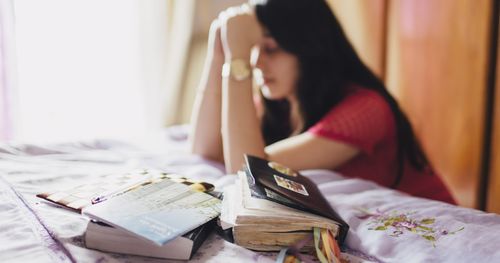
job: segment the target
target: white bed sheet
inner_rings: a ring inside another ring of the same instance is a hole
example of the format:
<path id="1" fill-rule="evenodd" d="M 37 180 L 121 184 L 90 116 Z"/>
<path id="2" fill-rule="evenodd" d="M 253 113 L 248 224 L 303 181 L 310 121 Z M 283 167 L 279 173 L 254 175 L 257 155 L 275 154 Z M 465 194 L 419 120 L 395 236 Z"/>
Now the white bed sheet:
<path id="1" fill-rule="evenodd" d="M 68 188 L 80 184 L 104 174 L 147 168 L 158 169 L 180 173 L 194 179 L 200 178 L 213 183 L 220 187 L 231 182 L 232 178 L 223 174 L 223 165 L 184 153 L 185 136 L 178 137 L 177 129 L 185 130 L 181 127 L 167 129 L 164 139 L 156 145 L 155 149 L 166 149 L 160 151 L 151 149 L 145 150 L 130 144 L 109 140 L 99 140 L 83 143 L 68 143 L 48 146 L 32 145 L 0 145 L 0 262 L 173 262 L 177 261 L 165 260 L 100 252 L 85 248 L 83 241 L 83 235 L 88 219 L 72 211 L 61 208 L 39 199 L 35 195 L 48 189 L 59 189 Z M 193 257 L 192 262 L 232 262 L 236 259 L 240 262 L 274 262 L 275 253 L 258 253 L 239 247 L 224 240 L 213 233 Z"/>
<path id="2" fill-rule="evenodd" d="M 81 183 L 103 174 L 145 168 L 150 168 L 175 172 L 196 179 L 201 179 L 214 183 L 219 190 L 233 182 L 234 176 L 225 176 L 222 165 L 186 153 L 186 127 L 177 126 L 167 129 L 164 137 L 155 144 L 155 150 L 117 141 L 100 140 L 84 143 L 70 143 L 46 146 L 34 145 L 0 145 L 0 262 L 167 262 L 172 261 L 107 253 L 86 249 L 83 243 L 83 234 L 88 218 L 42 201 L 34 195 L 51 188 L 59 189 Z M 330 171 L 320 170 L 302 171 L 317 183 L 329 202 L 351 226 L 346 242 L 350 249 L 364 253 L 381 262 L 500 262 L 500 216 L 429 200 L 411 197 L 393 190 L 380 187 L 373 183 L 357 179 L 348 179 Z M 276 253 L 258 253 L 233 245 L 214 234 L 210 236 L 191 261 L 196 262 L 274 262 Z"/>

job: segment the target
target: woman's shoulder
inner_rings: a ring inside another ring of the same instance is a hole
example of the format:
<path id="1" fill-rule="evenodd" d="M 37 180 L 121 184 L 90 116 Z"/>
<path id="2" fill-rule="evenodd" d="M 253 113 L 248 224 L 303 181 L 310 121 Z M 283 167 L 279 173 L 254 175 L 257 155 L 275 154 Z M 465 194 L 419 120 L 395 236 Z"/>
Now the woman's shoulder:
<path id="1" fill-rule="evenodd" d="M 358 84 L 349 84 L 346 88 L 346 93 L 344 98 L 338 103 L 332 106 L 330 110 L 326 114 L 323 119 L 331 119 L 340 116 L 348 118 L 365 117 L 371 119 L 375 117 L 386 118 L 392 117 L 392 111 L 388 102 L 378 91 Z"/>
<path id="2" fill-rule="evenodd" d="M 367 103 L 376 103 L 381 105 L 379 106 L 385 106 L 389 107 L 388 103 L 381 93 L 369 87 L 364 86 L 359 84 L 349 84 L 346 88 L 346 94 L 343 100 L 339 104 L 352 101 Z M 336 107 L 334 106 L 332 109 Z"/>

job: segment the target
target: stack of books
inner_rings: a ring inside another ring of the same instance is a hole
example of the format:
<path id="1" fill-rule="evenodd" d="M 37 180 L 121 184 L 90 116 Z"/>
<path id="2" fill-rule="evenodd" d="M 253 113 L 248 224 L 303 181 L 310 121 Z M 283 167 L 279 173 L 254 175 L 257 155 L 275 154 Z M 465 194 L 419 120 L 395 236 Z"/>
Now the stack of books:
<path id="1" fill-rule="evenodd" d="M 246 155 L 246 169 L 238 174 L 239 177 L 235 185 L 225 188 L 221 211 L 221 225 L 223 229 L 232 228 L 235 243 L 249 249 L 261 251 L 277 251 L 297 243 L 311 236 L 314 228 L 326 229 L 333 233 L 338 243 L 342 244 L 346 236 L 349 227 L 329 205 L 313 182 L 299 173 L 279 164 L 255 157 Z M 310 250 L 312 246 L 304 246 L 303 250 Z"/>
<path id="2" fill-rule="evenodd" d="M 192 256 L 214 227 L 214 220 L 220 215 L 220 199 L 201 191 L 197 191 L 185 184 L 169 178 L 165 178 L 156 182 L 143 185 L 107 200 L 84 208 L 81 212 L 92 220 L 88 224 L 85 236 L 86 246 L 104 251 L 163 258 L 187 260 Z"/>
<path id="3" fill-rule="evenodd" d="M 208 194 L 214 187 L 210 184 L 190 181 L 185 178 L 164 173 L 156 174 L 145 172 L 120 176 L 111 176 L 117 180 L 106 178 L 109 184 L 95 183 L 78 186 L 73 189 L 43 193 L 37 195 L 46 200 L 82 213 L 90 218 L 85 235 L 86 247 L 103 251 L 169 259 L 189 260 L 216 225 L 219 216 L 222 229 L 232 229 L 233 237 L 236 244 L 253 250 L 264 251 L 278 251 L 311 237 L 313 232 L 321 230 L 341 245 L 345 238 L 349 227 L 330 206 L 313 182 L 299 173 L 279 164 L 252 156 L 246 155 L 245 169 L 239 173 L 235 184 L 224 189 L 224 197 L 222 202 L 212 194 Z M 314 245 L 302 247 L 302 251 L 311 249 Z"/>
<path id="4" fill-rule="evenodd" d="M 103 251 L 160 258 L 186 260 L 190 259 L 216 225 L 216 219 L 220 213 L 221 200 L 207 193 L 213 191 L 213 185 L 203 182 L 190 181 L 184 177 L 173 174 L 146 171 L 134 172 L 102 176 L 101 181 L 90 182 L 70 189 L 41 193 L 36 196 L 51 202 L 82 213 L 90 218 L 85 234 L 86 247 Z"/>

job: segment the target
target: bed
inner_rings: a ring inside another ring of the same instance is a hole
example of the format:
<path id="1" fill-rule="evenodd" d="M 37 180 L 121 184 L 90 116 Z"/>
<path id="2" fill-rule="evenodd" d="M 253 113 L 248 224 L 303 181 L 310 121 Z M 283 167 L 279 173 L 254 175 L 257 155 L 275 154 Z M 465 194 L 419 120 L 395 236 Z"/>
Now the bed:
<path id="1" fill-rule="evenodd" d="M 154 146 L 113 140 L 98 140 L 47 145 L 9 144 L 0 144 L 0 262 L 169 262 L 171 261 L 101 252 L 85 248 L 83 237 L 88 218 L 41 200 L 34 195 L 50 188 L 67 188 L 107 173 L 136 169 L 149 168 L 178 173 L 194 179 L 201 179 L 213 183 L 219 190 L 232 183 L 235 177 L 225 175 L 223 165 L 187 153 L 187 126 L 174 126 L 164 131 Z M 500 215 L 450 205 L 440 202 L 417 198 L 358 179 L 349 179 L 327 170 L 308 170 L 301 172 L 317 183 L 320 189 L 332 206 L 349 224 L 350 228 L 346 242 L 347 252 L 377 262 L 500 262 Z M 277 254 L 250 251 L 226 241 L 218 235 L 212 234 L 194 256 L 191 262 L 274 262 Z"/>

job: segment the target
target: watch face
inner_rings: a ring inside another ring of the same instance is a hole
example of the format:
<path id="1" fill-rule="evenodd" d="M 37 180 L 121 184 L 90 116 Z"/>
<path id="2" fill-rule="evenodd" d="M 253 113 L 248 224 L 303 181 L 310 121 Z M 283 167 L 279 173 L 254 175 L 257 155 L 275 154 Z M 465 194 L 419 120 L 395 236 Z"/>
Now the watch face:
<path id="1" fill-rule="evenodd" d="M 242 80 L 246 79 L 250 76 L 251 72 L 250 68 L 249 63 L 241 59 L 236 59 L 231 62 L 231 74 L 234 79 L 238 80 Z"/>

